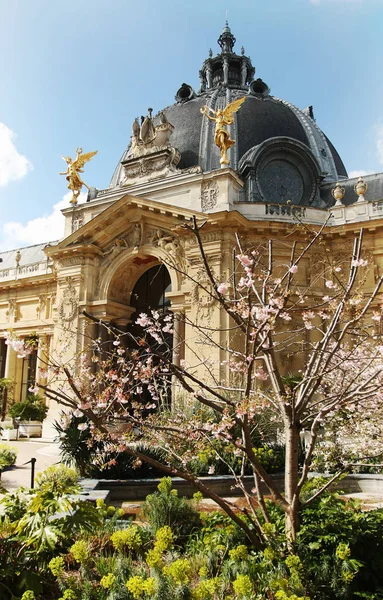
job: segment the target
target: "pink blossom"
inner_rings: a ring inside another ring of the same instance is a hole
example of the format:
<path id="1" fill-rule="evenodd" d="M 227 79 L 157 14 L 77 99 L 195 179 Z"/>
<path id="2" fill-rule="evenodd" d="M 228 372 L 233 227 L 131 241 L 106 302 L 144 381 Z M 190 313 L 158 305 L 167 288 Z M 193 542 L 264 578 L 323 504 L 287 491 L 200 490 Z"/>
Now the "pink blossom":
<path id="1" fill-rule="evenodd" d="M 351 263 L 351 266 L 354 267 L 359 267 L 359 266 L 363 267 L 368 265 L 368 261 L 363 259 L 353 259 Z"/>
<path id="2" fill-rule="evenodd" d="M 268 374 L 264 371 L 262 367 L 259 367 L 255 372 L 255 377 L 260 380 L 265 381 L 268 379 Z"/>
<path id="3" fill-rule="evenodd" d="M 136 321 L 136 324 L 142 326 L 140 327 L 145 327 L 149 325 L 150 324 L 150 320 L 147 314 L 145 313 L 140 313 L 139 317 Z"/>
<path id="4" fill-rule="evenodd" d="M 86 423 L 80 423 L 77 427 L 79 431 L 84 431 L 89 428 L 89 425 Z"/>
<path id="5" fill-rule="evenodd" d="M 325 284 L 327 288 L 332 289 L 334 289 L 336 286 L 332 280 L 326 280 Z"/>
<path id="6" fill-rule="evenodd" d="M 338 266 L 334 268 L 335 273 L 336 272 L 338 272 L 342 271 L 342 268 Z"/>
<path id="7" fill-rule="evenodd" d="M 293 265 L 289 268 L 289 272 L 293 274 L 294 274 L 298 271 L 298 267 L 297 265 Z"/>
<path id="8" fill-rule="evenodd" d="M 315 313 L 312 311 L 306 311 L 302 313 L 302 317 L 306 329 L 313 329 L 313 325 L 310 320 L 315 318 Z"/>
<path id="9" fill-rule="evenodd" d="M 279 314 L 280 318 L 286 321 L 290 321 L 292 318 L 287 312 L 283 312 Z"/>
<path id="10" fill-rule="evenodd" d="M 30 392 L 34 395 L 38 394 L 39 390 L 39 386 L 37 385 L 35 385 L 28 388 L 29 393 Z"/>
<path id="11" fill-rule="evenodd" d="M 227 284 L 223 283 L 220 283 L 217 288 L 217 291 L 221 294 L 227 294 L 228 290 L 228 288 Z"/>
<path id="12" fill-rule="evenodd" d="M 247 256 L 242 254 L 243 255 L 237 255 L 237 259 L 240 261 L 243 266 L 248 267 L 252 266 L 253 265 L 253 261 Z"/>
<path id="13" fill-rule="evenodd" d="M 113 345 L 115 346 L 119 346 L 120 345 L 120 341 L 121 340 L 117 339 L 113 341 Z"/>

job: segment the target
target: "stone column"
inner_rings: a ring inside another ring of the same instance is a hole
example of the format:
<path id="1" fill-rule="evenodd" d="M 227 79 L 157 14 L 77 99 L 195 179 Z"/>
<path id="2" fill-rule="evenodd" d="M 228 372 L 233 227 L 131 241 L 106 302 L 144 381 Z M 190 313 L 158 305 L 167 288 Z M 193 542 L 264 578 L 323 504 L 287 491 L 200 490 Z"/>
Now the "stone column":
<path id="1" fill-rule="evenodd" d="M 184 319 L 182 313 L 174 313 L 173 334 L 173 363 L 178 366 L 180 365 L 180 361 L 184 358 L 184 350 L 183 346 L 184 334 Z"/>
<path id="2" fill-rule="evenodd" d="M 227 85 L 228 85 L 229 81 L 229 64 L 228 57 L 225 56 L 223 62 L 223 68 L 224 84 Z"/>
<path id="3" fill-rule="evenodd" d="M 212 73 L 212 68 L 210 62 L 207 66 L 206 71 L 207 85 L 209 90 L 211 88 L 213 84 Z"/>
<path id="4" fill-rule="evenodd" d="M 184 358 L 184 349 L 185 329 L 184 314 L 181 312 L 174 312 L 173 331 L 173 353 L 172 360 L 175 365 L 180 366 L 181 362 Z M 172 378 L 171 386 L 172 408 L 179 407 L 177 400 L 177 396 L 182 392 L 182 388 L 174 375 Z"/>
<path id="5" fill-rule="evenodd" d="M 48 359 L 47 334 L 39 335 L 37 352 L 36 373 L 36 384 L 40 384 L 45 385 L 47 380 L 46 376 L 42 376 L 42 372 L 46 371 L 48 367 Z"/>
<path id="6" fill-rule="evenodd" d="M 15 378 L 16 370 L 16 353 L 10 345 L 7 345 L 7 350 L 5 366 L 5 370 L 4 377 L 8 379 Z"/>
<path id="7" fill-rule="evenodd" d="M 13 380 L 14 382 L 12 386 L 11 390 L 5 389 L 3 391 L 4 396 L 3 399 L 4 404 L 2 410 L 6 411 L 6 407 L 8 400 L 8 395 L 10 391 L 14 396 L 15 390 L 16 368 L 16 362 L 17 360 L 16 353 L 10 345 L 7 345 L 7 349 L 5 365 L 4 378 Z"/>

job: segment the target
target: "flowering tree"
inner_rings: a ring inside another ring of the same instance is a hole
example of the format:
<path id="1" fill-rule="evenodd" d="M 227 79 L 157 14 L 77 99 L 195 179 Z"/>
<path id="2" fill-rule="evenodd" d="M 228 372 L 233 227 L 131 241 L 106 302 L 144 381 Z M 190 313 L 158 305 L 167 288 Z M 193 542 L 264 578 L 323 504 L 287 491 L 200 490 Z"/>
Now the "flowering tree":
<path id="1" fill-rule="evenodd" d="M 263 525 L 270 520 L 265 495 L 285 511 L 288 538 L 294 540 L 298 531 L 303 487 L 309 475 L 318 442 L 324 430 L 341 423 L 343 440 L 353 444 L 353 428 L 365 435 L 371 422 L 376 430 L 375 443 L 368 443 L 369 455 L 382 452 L 378 413 L 382 408 L 383 346 L 379 342 L 380 307 L 378 297 L 383 277 L 379 278 L 369 295 L 363 292 L 369 266 L 362 254 L 362 233 L 355 239 L 352 254 L 335 265 L 325 258 L 308 283 L 300 276 L 315 248 L 322 243 L 324 227 L 316 231 L 306 230 L 304 246 L 291 243 L 288 262 L 275 258 L 272 240 L 256 248 L 243 248 L 238 237 L 233 269 L 225 281 L 216 280 L 203 244 L 198 223 L 194 221 L 185 228 L 196 238 L 206 275 L 203 282 L 190 272 L 183 273 L 227 314 L 229 325 L 219 332 L 207 324 L 182 317 L 197 344 L 181 340 L 190 349 L 185 360 L 178 361 L 169 341 L 174 325 L 173 314 L 156 311 L 140 314 L 136 322 L 141 334 L 135 336 L 100 322 L 109 332 L 109 341 L 93 340 L 90 354 L 83 354 L 75 369 L 56 361 L 50 367 L 54 372 L 57 384 L 41 386 L 47 395 L 65 406 L 67 417 L 85 415 L 89 421 L 79 427 L 90 427 L 94 439 L 107 441 L 110 448 L 129 453 L 139 462 L 144 461 L 169 474 L 187 479 L 205 495 L 215 500 L 245 532 L 256 547 L 267 541 L 270 528 Z M 244 498 L 246 519 L 242 519 L 231 503 L 214 492 L 207 481 L 196 476 L 193 468 L 196 458 L 206 451 L 227 466 Z M 280 440 L 285 446 L 284 493 L 265 470 L 258 449 L 260 441 Z M 310 503 L 333 482 L 338 473 L 303 503 Z M 161 448 L 163 460 L 145 452 L 145 446 Z M 245 473 L 251 471 L 253 486 L 250 492 L 245 484 Z M 11 335 L 9 343 L 16 345 L 20 354 L 27 350 Z M 303 432 L 306 440 L 304 456 L 299 460 Z M 287 354 L 293 357 L 290 372 L 285 363 Z M 172 407 L 169 403 L 169 385 L 173 392 Z M 224 355 L 224 360 L 214 361 L 211 357 Z"/>

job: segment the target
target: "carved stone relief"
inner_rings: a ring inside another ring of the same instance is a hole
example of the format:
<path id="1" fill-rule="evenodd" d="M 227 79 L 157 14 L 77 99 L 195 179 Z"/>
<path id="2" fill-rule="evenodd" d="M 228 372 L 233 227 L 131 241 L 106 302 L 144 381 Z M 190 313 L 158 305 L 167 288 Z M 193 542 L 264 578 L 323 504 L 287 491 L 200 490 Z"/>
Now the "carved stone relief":
<path id="1" fill-rule="evenodd" d="M 81 213 L 77 214 L 74 214 L 72 218 L 71 228 L 71 232 L 73 233 L 83 226 L 84 222 L 84 215 Z"/>
<path id="2" fill-rule="evenodd" d="M 10 299 L 8 302 L 8 307 L 6 313 L 6 317 L 8 322 L 12 321 L 13 320 L 14 322 L 18 321 L 21 317 L 21 315 L 20 310 L 15 299 Z"/>
<path id="3" fill-rule="evenodd" d="M 202 184 L 201 189 L 201 193 L 200 197 L 201 201 L 201 208 L 203 212 L 211 210 L 217 205 L 219 192 L 218 186 L 215 181 L 207 181 Z"/>
<path id="4" fill-rule="evenodd" d="M 47 302 L 47 296 L 45 295 L 40 295 L 39 298 L 38 302 L 38 306 L 36 308 L 36 318 L 40 320 L 45 318 Z"/>
<path id="5" fill-rule="evenodd" d="M 70 257 L 62 258 L 57 261 L 57 265 L 59 269 L 62 268 L 73 266 L 80 266 L 84 264 L 84 258 L 81 256 L 74 256 Z"/>
<path id="6" fill-rule="evenodd" d="M 58 311 L 60 319 L 63 323 L 68 323 L 72 321 L 76 315 L 78 308 L 78 296 L 77 292 L 75 288 L 71 282 L 70 278 L 67 278 L 67 287 L 63 291 L 62 299 L 59 304 Z"/>
<path id="7" fill-rule="evenodd" d="M 222 232 L 218 231 L 211 231 L 213 232 L 203 233 L 200 234 L 201 240 L 203 243 L 207 243 L 216 241 L 220 241 L 222 238 Z M 192 238 L 189 238 L 187 243 L 192 247 L 196 246 L 198 243 L 195 237 L 190 237 Z"/>
<path id="8" fill-rule="evenodd" d="M 184 242 L 175 236 L 160 229 L 150 231 L 150 241 L 153 246 L 161 248 L 168 254 L 169 260 L 169 264 L 175 267 L 181 274 L 182 279 L 184 279 L 187 269 L 189 263 L 185 255 L 185 251 Z"/>
<path id="9" fill-rule="evenodd" d="M 202 268 L 192 277 L 196 280 L 192 287 L 191 298 L 192 304 L 196 306 L 197 312 L 197 319 L 205 319 L 210 317 L 212 309 L 217 300 L 213 297 L 214 291 L 212 284 L 204 268 Z M 215 273 L 212 270 L 213 278 Z"/>

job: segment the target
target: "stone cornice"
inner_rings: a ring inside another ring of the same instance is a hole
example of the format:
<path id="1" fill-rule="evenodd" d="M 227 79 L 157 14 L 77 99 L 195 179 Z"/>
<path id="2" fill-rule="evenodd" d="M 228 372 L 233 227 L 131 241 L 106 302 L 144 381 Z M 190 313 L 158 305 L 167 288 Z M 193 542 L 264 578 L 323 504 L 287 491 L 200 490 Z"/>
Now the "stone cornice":
<path id="1" fill-rule="evenodd" d="M 17 288 L 36 287 L 40 285 L 54 284 L 56 282 L 56 278 L 55 274 L 49 273 L 49 274 L 27 277 L 29 278 L 13 279 L 8 280 L 0 282 L 0 292 L 9 289 Z"/>

